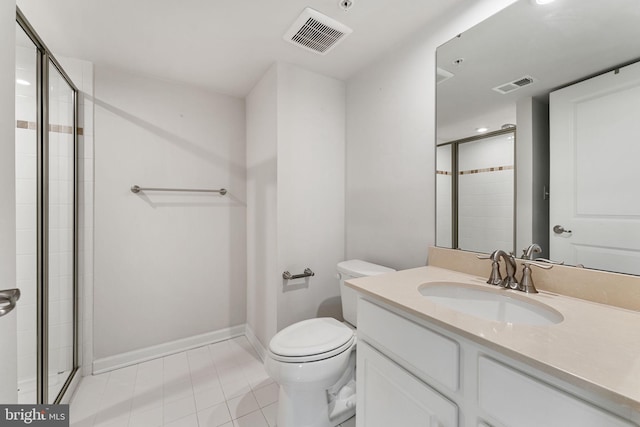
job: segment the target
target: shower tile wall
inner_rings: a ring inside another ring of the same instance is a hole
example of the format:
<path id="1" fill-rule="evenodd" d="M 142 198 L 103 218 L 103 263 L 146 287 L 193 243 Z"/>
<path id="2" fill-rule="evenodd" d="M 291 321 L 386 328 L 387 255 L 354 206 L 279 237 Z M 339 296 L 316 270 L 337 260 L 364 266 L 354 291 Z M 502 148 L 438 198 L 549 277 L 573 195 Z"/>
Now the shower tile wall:
<path id="1" fill-rule="evenodd" d="M 509 250 L 514 250 L 513 234 L 514 230 L 514 143 L 512 134 L 507 134 L 472 142 L 461 144 L 459 148 L 459 184 L 458 189 L 459 211 L 458 221 L 459 247 L 468 250 L 483 252 L 490 252 L 498 248 Z"/>

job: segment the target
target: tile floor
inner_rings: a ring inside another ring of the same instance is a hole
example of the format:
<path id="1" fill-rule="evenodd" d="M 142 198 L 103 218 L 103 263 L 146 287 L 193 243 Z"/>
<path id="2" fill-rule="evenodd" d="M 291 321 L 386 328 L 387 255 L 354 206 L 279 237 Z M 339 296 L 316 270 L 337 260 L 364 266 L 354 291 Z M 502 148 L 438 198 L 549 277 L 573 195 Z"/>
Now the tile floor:
<path id="1" fill-rule="evenodd" d="M 268 377 L 257 354 L 244 336 L 232 339 L 102 374 L 83 378 L 71 401 L 70 414 L 72 427 L 243 427 L 275 427 L 279 386 Z M 355 417 L 343 423 L 342 427 L 355 427 Z"/>

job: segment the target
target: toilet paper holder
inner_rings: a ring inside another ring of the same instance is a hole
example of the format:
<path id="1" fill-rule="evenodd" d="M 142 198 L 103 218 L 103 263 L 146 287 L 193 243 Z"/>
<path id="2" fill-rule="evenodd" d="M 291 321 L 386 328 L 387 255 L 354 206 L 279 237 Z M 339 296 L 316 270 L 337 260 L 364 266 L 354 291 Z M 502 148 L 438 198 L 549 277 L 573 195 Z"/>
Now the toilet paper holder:
<path id="1" fill-rule="evenodd" d="M 306 268 L 303 273 L 303 274 L 292 275 L 289 271 L 284 271 L 282 275 L 283 279 L 288 280 L 310 277 L 315 275 L 315 274 L 310 268 Z"/>

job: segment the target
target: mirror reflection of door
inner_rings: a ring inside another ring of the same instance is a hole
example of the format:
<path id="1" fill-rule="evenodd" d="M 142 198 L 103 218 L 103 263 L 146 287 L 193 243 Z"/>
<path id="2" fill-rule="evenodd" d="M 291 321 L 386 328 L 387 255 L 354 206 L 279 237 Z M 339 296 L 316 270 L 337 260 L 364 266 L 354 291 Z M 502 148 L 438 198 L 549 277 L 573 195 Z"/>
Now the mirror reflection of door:
<path id="1" fill-rule="evenodd" d="M 550 238 L 551 252 L 555 257 L 573 265 L 581 264 L 596 268 L 640 275 L 640 192 L 637 175 L 640 152 L 640 129 L 637 122 L 640 109 L 640 63 L 636 63 L 553 92 L 550 97 L 550 133 L 551 167 Z"/>
<path id="2" fill-rule="evenodd" d="M 514 251 L 514 186 L 515 178 L 514 163 L 515 127 L 481 136 L 454 141 L 438 146 L 437 153 L 437 194 L 438 208 L 436 213 L 437 231 L 437 244 L 478 252 L 491 252 L 497 248 Z"/>

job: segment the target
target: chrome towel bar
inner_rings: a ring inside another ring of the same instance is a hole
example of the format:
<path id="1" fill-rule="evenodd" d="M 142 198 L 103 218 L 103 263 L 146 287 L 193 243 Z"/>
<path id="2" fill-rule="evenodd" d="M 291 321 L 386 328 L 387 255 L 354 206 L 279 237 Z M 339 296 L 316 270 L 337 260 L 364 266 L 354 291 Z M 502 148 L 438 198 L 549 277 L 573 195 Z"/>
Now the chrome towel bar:
<path id="1" fill-rule="evenodd" d="M 307 268 L 306 267 L 303 274 L 292 275 L 289 271 L 285 271 L 282 275 L 283 279 L 288 280 L 310 277 L 310 276 L 314 276 L 315 274 L 311 269 Z"/>
<path id="2" fill-rule="evenodd" d="M 209 192 L 218 193 L 221 195 L 225 195 L 227 192 L 227 190 L 223 188 L 219 189 L 193 189 L 171 188 L 161 188 L 141 187 L 137 185 L 133 185 L 130 190 L 134 193 L 138 193 L 142 191 L 155 191 L 178 192 Z"/>

